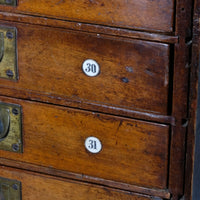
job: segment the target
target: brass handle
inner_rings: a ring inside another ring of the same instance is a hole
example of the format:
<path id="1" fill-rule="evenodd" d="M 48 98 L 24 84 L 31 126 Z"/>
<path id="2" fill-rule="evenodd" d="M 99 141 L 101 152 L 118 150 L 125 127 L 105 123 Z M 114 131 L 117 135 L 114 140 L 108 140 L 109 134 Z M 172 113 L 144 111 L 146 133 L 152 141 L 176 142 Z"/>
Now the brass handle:
<path id="1" fill-rule="evenodd" d="M 0 200 L 5 200 L 4 196 L 2 192 L 0 192 Z"/>
<path id="2" fill-rule="evenodd" d="M 19 200 L 23 199 L 21 197 L 21 182 L 17 180 L 10 179 L 2 177 L 0 177 L 0 200 Z"/>
<path id="3" fill-rule="evenodd" d="M 9 109 L 5 108 L 1 108 L 0 111 L 0 140 L 6 137 L 9 131 L 10 124 L 10 120 Z"/>
<path id="4" fill-rule="evenodd" d="M 0 6 L 1 4 L 4 5 L 13 6 L 17 6 L 17 0 L 0 0 Z M 1 199 L 0 198 L 0 200 L 1 200 Z"/>
<path id="5" fill-rule="evenodd" d="M 0 61 L 1 63 L 4 53 L 4 33 L 2 32 L 0 32 Z"/>
<path id="6" fill-rule="evenodd" d="M 17 58 L 17 52 L 16 31 L 17 31 L 16 28 L 12 27 L 4 27 L 0 26 L 0 78 L 4 78 L 10 80 L 18 80 Z"/>

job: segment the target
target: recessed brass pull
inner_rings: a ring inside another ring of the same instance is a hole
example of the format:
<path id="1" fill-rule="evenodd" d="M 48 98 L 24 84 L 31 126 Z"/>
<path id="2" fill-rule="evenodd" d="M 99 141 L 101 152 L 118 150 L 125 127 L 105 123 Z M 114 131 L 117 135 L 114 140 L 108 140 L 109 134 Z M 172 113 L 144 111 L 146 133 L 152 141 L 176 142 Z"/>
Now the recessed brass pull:
<path id="1" fill-rule="evenodd" d="M 9 131 L 10 123 L 9 109 L 4 108 L 0 108 L 0 140 L 6 137 Z"/>
<path id="2" fill-rule="evenodd" d="M 19 105 L 7 103 L 0 102 L 0 148 L 1 150 L 10 151 L 18 153 L 22 153 L 23 151 L 22 131 L 22 122 L 21 124 L 22 118 L 21 120 L 22 115 L 21 110 L 21 106 Z"/>
<path id="3" fill-rule="evenodd" d="M 0 63 L 2 59 L 4 54 L 4 36 L 3 32 L 0 32 Z"/>
<path id="4" fill-rule="evenodd" d="M 21 200 L 21 182 L 16 180 L 9 179 L 0 177 L 0 200 Z"/>
<path id="5" fill-rule="evenodd" d="M 16 28 L 12 27 L 4 27 L 0 26 L 0 78 L 5 78 L 11 80 L 18 80 L 18 76 L 17 59 L 17 47 L 16 38 L 17 32 Z"/>
<path id="6" fill-rule="evenodd" d="M 16 6 L 17 4 L 17 0 L 0 0 L 0 4 L 5 5 Z M 0 198 L 0 200 L 1 200 L 1 199 Z"/>

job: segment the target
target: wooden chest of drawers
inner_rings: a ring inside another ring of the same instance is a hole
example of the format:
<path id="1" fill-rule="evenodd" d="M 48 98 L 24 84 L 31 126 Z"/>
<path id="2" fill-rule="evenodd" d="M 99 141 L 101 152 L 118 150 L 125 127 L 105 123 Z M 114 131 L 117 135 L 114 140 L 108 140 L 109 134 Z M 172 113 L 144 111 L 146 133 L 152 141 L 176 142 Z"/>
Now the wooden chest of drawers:
<path id="1" fill-rule="evenodd" d="M 198 14 L 198 0 L 194 3 L 190 1 L 157 0 L 153 1 L 145 0 L 112 0 L 108 1 L 96 0 L 60 0 L 56 1 L 50 0 L 1 0 L 0 5 L 0 139 L 0 199 L 13 200 L 37 199 L 76 200 L 94 199 L 133 200 L 191 200 L 192 175 L 195 119 L 196 110 L 197 56 L 196 50 L 199 46 L 198 25 L 194 23 L 194 32 L 197 36 L 193 38 L 192 31 L 193 13 Z"/>

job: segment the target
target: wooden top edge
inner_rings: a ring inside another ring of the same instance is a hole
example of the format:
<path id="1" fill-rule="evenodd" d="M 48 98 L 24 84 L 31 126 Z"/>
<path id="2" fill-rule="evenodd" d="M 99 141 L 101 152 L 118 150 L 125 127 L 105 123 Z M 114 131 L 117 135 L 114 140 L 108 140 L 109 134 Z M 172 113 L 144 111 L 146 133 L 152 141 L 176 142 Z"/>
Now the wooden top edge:
<path id="1" fill-rule="evenodd" d="M 146 40 L 164 43 L 173 44 L 178 43 L 178 36 L 164 34 L 158 33 L 152 33 L 144 31 L 138 30 L 133 30 L 122 28 L 110 27 L 102 25 L 96 25 L 84 23 L 68 21 L 61 20 L 44 17 L 35 16 L 31 16 L 22 14 L 9 13 L 0 11 L 0 20 L 1 20 L 24 23 L 37 25 L 53 27 L 60 28 L 64 28 L 79 31 L 88 32 L 98 34 L 103 34 L 116 36 L 135 39 Z"/>
<path id="2" fill-rule="evenodd" d="M 155 196 L 166 199 L 170 199 L 171 195 L 167 189 L 158 189 L 148 188 L 132 185 L 112 181 L 93 177 L 82 175 L 84 174 L 77 174 L 69 172 L 66 172 L 59 170 L 51 168 L 44 167 L 18 161 L 14 161 L 9 159 L 4 158 L 0 158 L 0 165 L 8 167 L 13 167 L 19 169 L 27 170 L 30 172 L 42 173 L 43 174 L 52 176 L 57 176 L 57 178 L 66 178 L 71 180 L 69 181 L 79 181 L 96 185 L 97 186 L 105 186 L 114 189 L 123 190 L 136 193 L 141 193 L 139 194 L 146 195 Z"/>

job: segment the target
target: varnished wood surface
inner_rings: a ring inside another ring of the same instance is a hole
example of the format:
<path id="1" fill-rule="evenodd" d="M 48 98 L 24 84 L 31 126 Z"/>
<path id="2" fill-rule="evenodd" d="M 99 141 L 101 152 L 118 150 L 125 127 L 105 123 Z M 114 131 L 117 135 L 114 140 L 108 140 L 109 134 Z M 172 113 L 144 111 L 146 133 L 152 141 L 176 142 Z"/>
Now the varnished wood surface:
<path id="1" fill-rule="evenodd" d="M 4 12 L 0 12 L 0 20 L 16 22 L 23 22 L 23 23 L 39 25 L 46 26 L 76 30 L 93 33 L 99 34 L 103 34 L 117 36 L 128 38 L 147 40 L 155 41 L 165 43 L 169 43 L 171 44 L 178 43 L 178 36 L 173 33 L 166 34 L 164 33 L 157 33 L 134 30 L 124 28 L 112 27 L 100 25 L 91 24 L 78 22 L 66 21 L 61 20 L 37 16 L 33 16 L 22 14 L 10 13 Z"/>
<path id="2" fill-rule="evenodd" d="M 159 31 L 166 32 L 172 32 L 173 28 L 173 20 L 174 4 L 174 0 L 156 0 L 152 1 L 144 0 L 134 0 L 130 1 L 122 0 L 112 0 L 108 1 L 94 0 L 86 0 L 72 1 L 68 0 L 64 1 L 46 0 L 18 0 L 18 4 L 15 8 L 0 6 L 1 11 L 21 13 L 32 15 L 48 16 L 49 17 L 69 20 L 73 21 L 86 22 L 94 24 L 103 24 L 111 26 L 142 29 L 147 30 Z"/>
<path id="3" fill-rule="evenodd" d="M 17 88 L 11 84 L 9 87 L 9 81 L 5 81 L 6 84 L 1 85 L 1 92 L 3 95 L 12 96 L 25 99 L 29 99 L 64 105 L 86 109 L 98 110 L 102 112 L 140 118 L 148 120 L 172 124 L 177 126 L 172 126 L 170 140 L 170 148 L 169 171 L 169 179 L 166 185 L 172 195 L 171 198 L 174 200 L 178 200 L 184 196 L 185 200 L 190 200 L 191 176 L 191 162 L 193 154 L 193 149 L 194 139 L 189 137 L 194 135 L 193 127 L 195 123 L 193 119 L 189 121 L 189 131 L 187 136 L 186 134 L 188 114 L 188 78 L 190 62 L 190 45 L 189 47 L 191 36 L 191 22 L 192 6 L 193 2 L 190 0 L 184 0 L 182 1 L 176 0 L 176 9 L 174 23 L 171 20 L 171 23 L 167 30 L 157 28 L 145 27 L 145 24 L 137 27 L 132 27 L 136 30 L 128 30 L 129 26 L 120 26 L 128 29 L 118 29 L 117 26 L 111 28 L 102 25 L 102 26 L 97 25 L 93 26 L 92 24 L 97 22 L 93 22 L 85 21 L 81 23 L 77 21 L 61 21 L 57 19 L 52 19 L 56 16 L 48 16 L 48 18 L 42 18 L 35 13 L 31 13 L 36 16 L 27 16 L 32 12 L 24 12 L 13 8 L 1 6 L 1 11 L 0 16 L 1 20 L 14 21 L 20 21 L 24 23 L 39 25 L 54 26 L 58 28 L 67 28 L 100 34 L 99 36 L 105 38 L 105 35 L 112 35 L 137 39 L 158 41 L 164 43 L 176 43 L 174 50 L 172 45 L 171 58 L 170 66 L 175 68 L 170 72 L 173 77 L 173 82 L 170 83 L 169 90 L 174 92 L 172 95 L 168 93 L 169 100 L 172 99 L 172 104 L 168 105 L 168 113 L 174 117 L 166 116 L 166 112 L 163 112 L 160 116 L 159 112 L 150 113 L 154 110 L 136 110 L 136 108 L 130 109 L 116 107 L 112 108 L 112 105 L 105 105 L 101 107 L 99 105 L 89 102 L 75 102 L 74 99 L 67 99 L 64 95 L 59 97 L 55 94 L 43 93 L 42 95 L 36 91 L 32 90 L 25 90 L 22 88 L 15 89 Z M 191 87 L 195 87 L 194 69 L 193 67 L 191 78 Z M 190 114 L 195 112 L 194 108 L 196 100 L 194 96 L 192 96 L 193 100 Z M 169 36 L 169 31 L 172 31 L 173 29 L 169 27 L 174 27 L 174 36 Z M 23 163 L 23 158 L 18 164 L 13 161 L 14 165 L 19 165 L 20 162 Z M 147 25 L 151 18 L 145 18 Z M 16 14 L 13 14 L 6 13 L 6 11 L 11 11 Z M 27 168 L 31 166 L 31 164 L 25 163 Z M 169 192 L 168 197 L 161 196 L 165 199 L 169 199 Z M 162 31 L 160 36 L 157 31 Z M 126 186 L 117 185 L 122 188 Z M 185 150 L 187 150 L 187 155 L 185 155 Z M 70 19 L 64 18 L 68 20 L 73 20 L 75 19 Z M 38 170 L 41 169 L 38 164 Z M 155 13 L 153 9 L 151 13 Z M 135 31 L 140 29 L 140 32 Z M 175 53 L 173 56 L 173 49 Z M 88 178 L 89 181 L 93 180 Z M 19 15 L 16 13 L 22 13 Z M 63 16 L 57 16 L 61 18 Z M 62 175 L 62 169 L 60 173 Z M 150 32 L 152 30 L 152 35 Z"/>
<path id="4" fill-rule="evenodd" d="M 0 166 L 0 177 L 2 177 L 17 180 L 21 182 L 22 191 L 21 192 L 23 200 L 34 200 L 38 199 L 47 200 L 64 200 L 68 199 L 73 200 L 92 200 L 96 199 L 101 200 L 99 199 L 108 200 L 154 200 L 154 197 L 147 196 L 136 194 L 134 193 L 111 189 L 104 187 L 99 186 L 95 186 L 91 184 L 86 184 L 74 181 L 64 180 L 66 179 L 56 178 L 51 176 L 47 176 L 35 173 L 31 173 L 26 171 Z"/>
<path id="5" fill-rule="evenodd" d="M 43 94 L 49 97 L 48 102 L 51 102 L 51 98 L 55 98 L 67 100 L 68 104 L 84 107 L 84 104 L 91 104 L 92 111 L 92 104 L 101 106 L 106 112 L 106 106 L 117 108 L 141 111 L 164 115 L 168 115 L 168 106 L 169 66 L 169 57 L 170 49 L 168 44 L 164 44 L 138 40 L 125 39 L 100 35 L 96 35 L 69 31 L 62 29 L 16 23 L 8 23 L 4 24 L 17 27 L 17 43 L 19 80 L 15 82 L 3 79 L 0 80 L 0 87 L 7 87 L 17 90 L 13 95 L 19 90 L 23 90 L 29 93 L 34 92 L 40 95 L 40 101 L 43 101 Z M 82 71 L 82 63 L 87 59 L 93 59 L 97 61 L 100 66 L 100 74 L 95 77 L 88 77 Z M 1 94 L 6 95 L 2 89 Z"/>
<path id="6" fill-rule="evenodd" d="M 57 177 L 65 178 L 73 180 L 77 180 L 83 182 L 90 183 L 107 186 L 108 187 L 118 189 L 135 192 L 138 193 L 147 195 L 154 196 L 166 199 L 170 199 L 171 195 L 168 190 L 169 189 L 164 189 L 148 188 L 135 185 L 125 184 L 125 183 L 108 180 L 103 179 L 84 175 L 75 173 L 68 172 L 46 167 L 34 165 L 35 164 L 26 163 L 19 161 L 17 161 L 1 157 L 0 160 L 0 165 L 12 167 L 20 169 L 23 169 L 28 171 L 40 173 L 48 175 L 52 175 L 52 174 Z"/>
<path id="7" fill-rule="evenodd" d="M 0 99 L 4 102 L 16 103 L 21 105 L 23 112 L 23 127 L 24 151 L 22 154 L 18 154 L 4 151 L 0 151 L 1 157 L 48 167 L 54 169 L 62 170 L 114 181 L 119 182 L 136 185 L 163 189 L 167 188 L 168 159 L 169 133 L 169 126 L 117 117 L 95 113 L 81 111 L 43 104 L 1 97 Z M 98 137 L 103 147 L 100 153 L 96 154 L 91 154 L 86 150 L 84 145 L 85 139 L 90 136 Z"/>
<path id="8" fill-rule="evenodd" d="M 176 125 L 176 121 L 174 117 L 169 115 L 160 115 L 155 113 L 149 112 L 144 112 L 135 110 L 131 110 L 123 108 L 118 108 L 111 106 L 107 105 L 106 107 L 104 104 L 103 108 L 100 104 L 93 104 L 90 102 L 85 103 L 87 104 L 79 104 L 78 107 L 85 110 L 103 112 L 108 114 L 112 114 L 120 116 L 124 116 L 126 117 L 128 116 L 137 119 L 148 120 L 148 121 L 161 123 L 168 124 L 175 126 Z M 2 86 L 3 85 L 0 86 L 1 94 L 2 94 L 6 95 L 4 96 L 10 96 L 10 97 L 14 96 L 18 98 L 26 100 L 30 100 L 38 102 L 42 101 L 47 103 L 50 102 L 55 105 L 60 105 L 64 106 L 77 107 L 77 104 L 73 102 L 63 98 L 59 97 L 59 98 L 55 95 L 50 96 L 46 94 L 42 94 L 42 95 L 38 94 L 37 91 L 25 91 L 21 89 L 20 90 L 16 90 L 16 88 L 7 87 L 6 85 Z"/>

